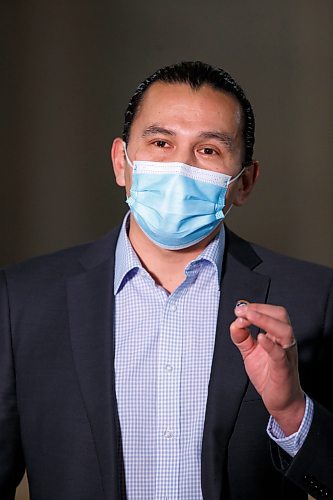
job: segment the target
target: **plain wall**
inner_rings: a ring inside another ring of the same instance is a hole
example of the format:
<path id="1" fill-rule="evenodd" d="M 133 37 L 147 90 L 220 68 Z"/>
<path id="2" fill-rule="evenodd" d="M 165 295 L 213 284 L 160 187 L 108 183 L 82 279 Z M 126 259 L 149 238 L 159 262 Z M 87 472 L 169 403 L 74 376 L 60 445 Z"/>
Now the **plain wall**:
<path id="1" fill-rule="evenodd" d="M 1 67 L 1 132 L 0 225 L 1 229 L 0 266 L 98 237 L 117 223 L 126 209 L 124 193 L 115 186 L 109 155 L 112 138 L 121 133 L 124 109 L 137 84 L 158 67 L 183 60 L 199 59 L 227 69 L 244 88 L 254 107 L 257 123 L 255 156 L 261 163 L 262 175 L 249 203 L 241 209 L 233 209 L 228 217 L 229 226 L 253 241 L 296 257 L 333 265 L 333 230 L 332 223 L 333 201 L 333 99 L 333 2 L 329 0 L 284 0 L 268 2 L 264 0 L 189 0 L 162 2 L 59 0 L 55 2 L 40 0 L 23 1 L 3 0 L 0 5 Z"/>
<path id="2" fill-rule="evenodd" d="M 2 87 L 1 180 L 0 185 L 1 265 L 98 237 L 117 223 L 126 209 L 123 192 L 115 185 L 109 157 L 109 147 L 114 136 L 121 133 L 124 110 L 130 96 L 139 82 L 160 66 L 182 60 L 200 59 L 227 69 L 245 89 L 254 107 L 257 120 L 256 156 L 262 167 L 261 178 L 247 206 L 230 212 L 229 225 L 252 240 L 290 255 L 333 265 L 333 232 L 332 223 L 333 201 L 333 98 L 333 4 L 330 0 L 254 1 L 189 0 L 162 2 L 123 2 L 118 4 L 104 0 L 61 0 L 54 2 L 34 0 L 2 2 Z"/>

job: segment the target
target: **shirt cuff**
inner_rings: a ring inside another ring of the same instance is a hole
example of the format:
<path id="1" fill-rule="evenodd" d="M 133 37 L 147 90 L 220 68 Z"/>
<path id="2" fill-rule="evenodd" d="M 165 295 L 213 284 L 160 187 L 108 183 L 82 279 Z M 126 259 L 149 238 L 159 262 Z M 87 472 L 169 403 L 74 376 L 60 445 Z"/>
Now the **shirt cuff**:
<path id="1" fill-rule="evenodd" d="M 313 414 L 313 401 L 305 394 L 306 404 L 305 413 L 302 421 L 298 431 L 294 433 L 287 437 L 279 425 L 271 415 L 266 429 L 268 434 L 271 439 L 275 442 L 286 452 L 293 458 L 302 446 L 306 438 L 310 428 L 312 422 Z"/>

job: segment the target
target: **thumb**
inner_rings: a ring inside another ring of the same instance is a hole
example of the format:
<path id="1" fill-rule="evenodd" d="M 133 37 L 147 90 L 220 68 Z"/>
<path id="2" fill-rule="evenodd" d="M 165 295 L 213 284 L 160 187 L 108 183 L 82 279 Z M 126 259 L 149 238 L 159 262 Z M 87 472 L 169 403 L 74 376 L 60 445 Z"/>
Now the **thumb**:
<path id="1" fill-rule="evenodd" d="M 252 352 L 256 345 L 256 342 L 251 335 L 249 330 L 247 327 L 249 326 L 249 322 L 243 318 L 237 318 L 230 326 L 230 333 L 231 339 L 242 355 L 243 359 Z"/>

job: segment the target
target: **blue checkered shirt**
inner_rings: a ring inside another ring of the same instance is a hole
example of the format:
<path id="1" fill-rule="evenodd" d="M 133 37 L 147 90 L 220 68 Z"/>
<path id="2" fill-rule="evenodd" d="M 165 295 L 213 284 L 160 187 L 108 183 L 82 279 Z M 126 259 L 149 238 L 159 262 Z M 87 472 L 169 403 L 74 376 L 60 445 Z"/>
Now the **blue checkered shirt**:
<path id="1" fill-rule="evenodd" d="M 122 439 L 127 498 L 131 500 L 173 500 L 182 499 L 201 500 L 201 448 L 209 380 L 214 347 L 216 325 L 220 293 L 220 278 L 224 243 L 224 230 L 214 239 L 198 257 L 189 263 L 185 269 L 185 280 L 171 295 L 157 284 L 141 264 L 128 239 L 126 229 L 126 216 L 117 242 L 114 286 L 115 300 L 115 360 L 116 392 Z"/>

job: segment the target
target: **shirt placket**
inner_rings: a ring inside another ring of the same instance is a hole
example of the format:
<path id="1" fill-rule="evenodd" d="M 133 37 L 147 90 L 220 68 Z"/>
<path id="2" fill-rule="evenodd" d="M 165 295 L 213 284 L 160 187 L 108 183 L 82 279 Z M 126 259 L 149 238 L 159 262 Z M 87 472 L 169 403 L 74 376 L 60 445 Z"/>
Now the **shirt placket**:
<path id="1" fill-rule="evenodd" d="M 159 450 L 156 479 L 156 500 L 176 500 L 178 496 L 180 451 L 180 415 L 182 340 L 182 297 L 184 293 L 183 289 L 179 289 L 165 299 L 164 312 L 161 322 L 157 350 L 157 421 L 158 443 Z"/>

